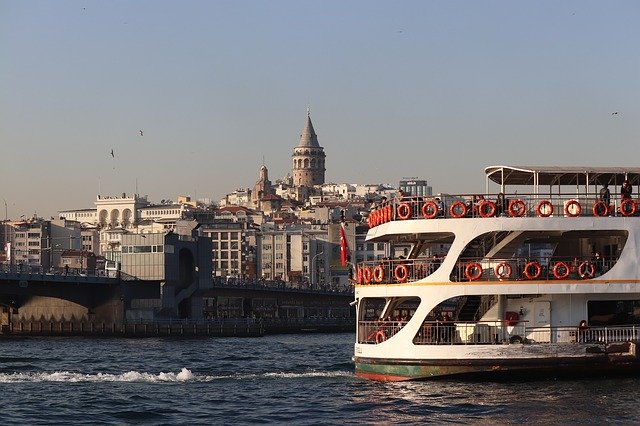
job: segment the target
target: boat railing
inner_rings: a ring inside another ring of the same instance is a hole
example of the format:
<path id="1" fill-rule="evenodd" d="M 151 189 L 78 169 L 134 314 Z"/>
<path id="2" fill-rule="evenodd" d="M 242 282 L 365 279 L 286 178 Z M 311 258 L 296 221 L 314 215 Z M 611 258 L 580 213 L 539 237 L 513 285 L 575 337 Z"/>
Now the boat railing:
<path id="1" fill-rule="evenodd" d="M 567 344 L 576 343 L 607 344 L 634 341 L 640 341 L 640 325 L 612 326 L 592 326 L 588 327 L 570 326 L 533 326 L 525 321 L 518 321 L 500 320 L 496 321 L 462 322 L 458 321 L 424 321 L 412 342 L 417 345 L 483 345 L 506 344 Z M 409 321 L 378 321 L 360 321 L 358 325 L 358 342 L 364 344 L 379 344 L 391 338 L 401 330 Z"/>
<path id="2" fill-rule="evenodd" d="M 605 257 L 599 254 L 597 258 L 590 256 L 581 257 L 571 256 L 549 256 L 498 258 L 462 258 L 455 266 L 451 277 L 452 281 L 485 281 L 534 280 L 556 281 L 569 280 L 585 280 L 599 277 L 611 269 L 617 261 L 617 257 Z"/>
<path id="3" fill-rule="evenodd" d="M 560 281 L 565 280 L 583 280 L 595 278 L 605 273 L 613 267 L 617 261 L 617 257 L 607 257 L 601 256 L 597 258 L 585 257 L 548 256 L 499 258 L 484 258 L 480 257 L 462 258 L 456 263 L 450 277 L 451 281 L 456 282 L 534 280 Z M 383 259 L 376 261 L 366 261 L 358 263 L 356 270 L 356 283 L 361 284 L 399 284 L 418 281 L 427 277 L 437 270 L 440 266 L 442 259 L 426 258 L 412 259 Z"/>
<path id="4" fill-rule="evenodd" d="M 612 196 L 608 200 L 601 200 L 598 193 L 572 194 L 560 194 L 551 195 L 531 194 L 464 194 L 418 197 L 405 197 L 383 202 L 373 206 L 368 218 L 370 228 L 391 221 L 398 221 L 414 219 L 463 218 L 520 217 L 568 217 L 591 216 L 605 217 L 612 216 L 638 216 L 640 212 L 640 199 L 624 199 L 619 196 Z"/>

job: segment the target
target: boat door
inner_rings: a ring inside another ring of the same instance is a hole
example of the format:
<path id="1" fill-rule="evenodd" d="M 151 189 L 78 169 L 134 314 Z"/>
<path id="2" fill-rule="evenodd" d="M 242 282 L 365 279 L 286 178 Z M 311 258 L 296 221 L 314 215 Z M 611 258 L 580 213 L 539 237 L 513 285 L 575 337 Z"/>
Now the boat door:
<path id="1" fill-rule="evenodd" d="M 531 317 L 532 318 L 527 338 L 536 342 L 544 342 L 548 343 L 551 342 L 551 331 L 550 327 L 551 321 L 550 316 L 551 310 L 550 305 L 550 301 L 537 301 L 532 304 L 533 310 Z"/>

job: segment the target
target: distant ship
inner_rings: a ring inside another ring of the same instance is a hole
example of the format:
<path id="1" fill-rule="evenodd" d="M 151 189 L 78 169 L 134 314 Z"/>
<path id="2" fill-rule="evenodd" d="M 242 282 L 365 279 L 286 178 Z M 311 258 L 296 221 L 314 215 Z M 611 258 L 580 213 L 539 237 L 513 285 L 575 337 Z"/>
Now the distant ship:
<path id="1" fill-rule="evenodd" d="M 640 370 L 637 349 L 640 333 L 640 223 L 637 200 L 630 197 L 630 187 L 640 188 L 640 168 L 546 167 L 491 166 L 485 169 L 486 193 L 399 198 L 376 206 L 370 213 L 367 242 L 387 244 L 390 257 L 356 264 L 355 305 L 358 312 L 354 359 L 356 376 L 381 381 L 396 381 L 481 373 L 490 376 L 520 372 L 568 373 L 577 374 Z M 407 247 L 406 255 L 391 258 L 397 247 Z M 623 181 L 628 183 L 622 197 L 618 195 Z M 490 186 L 500 190 L 489 195 Z"/>

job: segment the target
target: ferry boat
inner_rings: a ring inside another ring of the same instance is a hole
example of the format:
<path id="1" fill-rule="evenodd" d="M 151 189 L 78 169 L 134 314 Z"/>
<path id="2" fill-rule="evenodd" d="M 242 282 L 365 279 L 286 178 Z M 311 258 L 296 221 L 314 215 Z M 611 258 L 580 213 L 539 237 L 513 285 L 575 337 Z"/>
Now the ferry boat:
<path id="1" fill-rule="evenodd" d="M 408 195 L 376 205 L 369 214 L 367 243 L 385 244 L 387 257 L 359 262 L 355 265 L 355 300 L 357 323 L 353 362 L 356 376 L 379 381 L 417 380 L 444 376 L 482 374 L 492 376 L 516 373 L 597 373 L 640 371 L 637 347 L 640 336 L 640 232 L 639 201 L 630 195 L 640 193 L 640 168 L 546 167 L 491 166 L 485 169 L 485 193 L 413 197 Z"/>

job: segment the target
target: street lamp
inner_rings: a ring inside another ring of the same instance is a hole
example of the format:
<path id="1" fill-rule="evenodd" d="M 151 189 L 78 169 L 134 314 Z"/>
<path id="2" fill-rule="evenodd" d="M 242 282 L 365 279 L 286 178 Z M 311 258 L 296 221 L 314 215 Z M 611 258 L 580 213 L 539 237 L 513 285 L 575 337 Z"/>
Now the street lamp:
<path id="1" fill-rule="evenodd" d="M 324 254 L 322 251 L 312 257 L 311 264 L 312 273 L 311 290 L 313 290 L 314 285 L 313 285 L 317 280 L 317 272 L 315 266 L 315 262 L 317 257 Z"/>

